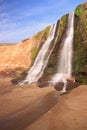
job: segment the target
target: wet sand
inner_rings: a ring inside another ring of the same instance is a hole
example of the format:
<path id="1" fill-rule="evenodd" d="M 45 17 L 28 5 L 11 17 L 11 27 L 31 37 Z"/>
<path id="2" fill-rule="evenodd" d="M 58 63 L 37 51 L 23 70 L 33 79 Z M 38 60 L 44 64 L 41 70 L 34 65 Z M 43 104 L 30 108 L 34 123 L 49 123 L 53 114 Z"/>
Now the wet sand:
<path id="1" fill-rule="evenodd" d="M 24 129 L 27 125 L 31 124 L 32 122 L 36 120 L 41 116 L 47 112 L 53 107 L 54 107 L 57 102 L 58 102 L 59 96 L 58 92 L 54 92 L 47 94 L 47 95 L 35 102 L 31 105 L 27 107 L 22 110 L 18 111 L 19 112 L 14 113 L 1 121 L 0 122 L 0 129 L 5 130 L 20 130 Z"/>
<path id="2" fill-rule="evenodd" d="M 12 85 L 8 79 L 4 79 L 3 81 L 4 81 L 0 87 L 1 88 L 0 99 L 0 129 L 5 130 L 3 129 L 9 130 L 13 130 L 17 129 L 20 130 L 24 128 L 28 125 L 32 123 L 33 121 L 37 119 L 42 115 L 51 109 L 57 102 L 59 98 L 59 92 L 54 89 L 53 87 L 39 88 L 36 84 L 26 85 L 19 87 Z M 4 85 L 4 91 L 3 88 L 2 88 Z M 3 94 L 2 89 L 4 92 Z M 7 83 L 7 87 L 6 85 Z M 9 91 L 10 90 L 12 91 Z"/>
<path id="3" fill-rule="evenodd" d="M 71 91 L 67 94 L 62 96 L 57 104 L 48 112 L 42 116 L 37 120 L 27 127 L 26 128 L 25 130 L 87 130 L 87 86 L 81 86 Z"/>
<path id="4" fill-rule="evenodd" d="M 11 84 L 10 79 L 0 79 L 1 84 L 0 85 L 0 130 L 87 130 L 87 86 L 81 86 L 77 88 L 74 89 L 68 93 L 64 95 L 60 95 L 60 92 L 58 91 L 53 87 L 51 87 L 39 88 L 36 84 L 26 85 L 20 87 L 14 86 L 15 85 Z"/>

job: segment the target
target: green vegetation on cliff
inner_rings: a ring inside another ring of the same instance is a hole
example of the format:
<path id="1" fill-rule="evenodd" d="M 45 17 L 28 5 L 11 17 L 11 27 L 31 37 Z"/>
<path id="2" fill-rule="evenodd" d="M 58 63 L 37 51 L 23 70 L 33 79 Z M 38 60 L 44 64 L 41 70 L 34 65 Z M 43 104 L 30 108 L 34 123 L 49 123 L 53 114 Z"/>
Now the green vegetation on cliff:
<path id="1" fill-rule="evenodd" d="M 59 35 L 58 39 L 61 40 L 62 36 L 63 36 L 64 30 L 66 26 L 67 15 L 65 15 L 61 18 L 60 23 L 59 27 L 60 25 L 59 30 Z"/>
<path id="2" fill-rule="evenodd" d="M 48 38 L 49 34 L 49 33 L 51 26 L 47 26 L 49 27 L 46 27 L 45 32 L 46 30 L 46 40 Z"/>
<path id="3" fill-rule="evenodd" d="M 36 40 L 41 39 L 41 41 L 40 47 L 35 47 L 32 51 L 32 63 L 34 61 L 40 48 L 42 45 L 43 42 L 44 44 L 45 39 L 46 41 L 49 35 L 50 27 L 52 26 L 49 26 L 47 27 L 43 30 L 42 31 L 37 33 L 35 36 L 36 39 L 38 39 Z M 41 37 L 42 37 L 43 38 L 41 38 Z"/>
<path id="4" fill-rule="evenodd" d="M 73 74 L 76 75 L 78 81 L 82 83 L 83 85 L 84 83 L 87 84 L 87 3 L 85 3 L 83 4 L 78 6 L 75 11 L 75 28 L 74 43 L 74 49 L 73 64 Z"/>
<path id="5" fill-rule="evenodd" d="M 35 35 L 37 39 L 41 37 L 41 35 L 45 33 L 45 38 L 47 39 L 49 35 L 49 33 L 51 26 L 46 27 L 44 30 L 43 30 L 39 32 Z"/>
<path id="6" fill-rule="evenodd" d="M 38 48 L 34 48 L 32 52 L 32 60 L 34 61 L 35 58 L 38 52 Z"/>

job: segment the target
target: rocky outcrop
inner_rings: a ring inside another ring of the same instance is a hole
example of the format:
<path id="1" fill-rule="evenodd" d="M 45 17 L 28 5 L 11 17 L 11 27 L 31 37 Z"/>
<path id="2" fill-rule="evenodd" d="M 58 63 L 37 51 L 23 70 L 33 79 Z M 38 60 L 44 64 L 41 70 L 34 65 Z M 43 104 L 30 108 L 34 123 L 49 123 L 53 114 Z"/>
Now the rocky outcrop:
<path id="1" fill-rule="evenodd" d="M 73 56 L 72 71 L 72 75 L 77 79 L 75 80 L 81 84 L 87 84 L 87 1 L 86 3 L 79 5 L 75 10 L 75 15 L 74 30 L 74 34 L 73 51 Z M 57 66 L 58 62 L 57 64 L 59 57 L 59 53 L 61 41 L 63 41 L 64 37 L 67 34 L 65 34 L 67 26 L 67 16 L 69 15 L 64 15 L 60 20 L 60 24 L 59 37 L 58 41 L 51 56 L 48 64 L 45 70 L 45 72 L 43 76 L 44 79 L 47 75 L 49 76 L 54 74 L 54 72 L 55 74 L 57 70 Z"/>

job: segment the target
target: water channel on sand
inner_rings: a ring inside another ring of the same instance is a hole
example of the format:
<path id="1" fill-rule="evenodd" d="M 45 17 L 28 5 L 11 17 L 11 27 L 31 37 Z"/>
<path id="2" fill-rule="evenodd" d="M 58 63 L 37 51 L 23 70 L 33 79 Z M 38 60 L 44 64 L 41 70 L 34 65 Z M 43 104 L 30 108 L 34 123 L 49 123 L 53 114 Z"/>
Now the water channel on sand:
<path id="1" fill-rule="evenodd" d="M 53 107 L 56 105 L 59 99 L 59 95 L 58 91 L 53 91 L 55 92 L 52 92 L 48 94 L 42 98 L 35 102 L 31 105 L 21 110 L 10 115 L 4 119 L 0 121 L 0 129 L 3 130 L 21 130 L 25 128 L 25 127 L 33 122 L 41 116 L 47 112 Z"/>

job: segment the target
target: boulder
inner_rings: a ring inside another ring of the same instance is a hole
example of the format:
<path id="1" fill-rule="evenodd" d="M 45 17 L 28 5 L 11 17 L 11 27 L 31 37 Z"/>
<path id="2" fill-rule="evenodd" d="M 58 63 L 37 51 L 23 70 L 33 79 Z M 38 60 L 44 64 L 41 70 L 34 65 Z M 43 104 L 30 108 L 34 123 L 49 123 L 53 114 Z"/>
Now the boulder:
<path id="1" fill-rule="evenodd" d="M 73 77 L 69 77 L 71 78 L 67 78 L 67 81 L 71 82 L 75 82 L 75 78 Z"/>

